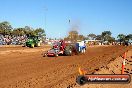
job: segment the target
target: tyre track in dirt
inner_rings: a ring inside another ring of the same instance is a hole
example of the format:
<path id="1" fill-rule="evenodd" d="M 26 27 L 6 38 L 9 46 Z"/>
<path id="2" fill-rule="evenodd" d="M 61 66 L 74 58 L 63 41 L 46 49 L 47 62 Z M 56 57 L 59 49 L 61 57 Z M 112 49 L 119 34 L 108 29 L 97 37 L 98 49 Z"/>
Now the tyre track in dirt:
<path id="1" fill-rule="evenodd" d="M 76 77 L 78 74 L 78 69 L 81 65 L 82 68 L 87 68 L 88 73 L 91 73 L 95 71 L 95 70 L 107 65 L 110 61 L 118 56 L 126 50 L 131 48 L 132 47 L 114 46 L 107 46 L 103 47 L 92 47 L 88 48 L 87 54 L 83 55 L 78 55 L 69 57 L 69 56 L 52 57 L 45 57 L 47 58 L 42 57 L 41 52 L 29 53 L 25 53 L 18 55 L 19 54 L 16 55 L 12 54 L 12 58 L 14 57 L 14 59 L 11 59 L 8 56 L 3 58 L 0 58 L 0 60 L 6 58 L 6 63 L 2 63 L 1 61 L 0 68 L 0 72 L 1 70 L 0 77 L 0 81 L 2 81 L 0 84 L 1 88 L 44 88 L 51 88 L 49 87 L 57 88 L 59 87 L 64 88 L 76 85 L 75 81 Z M 9 63 L 8 61 L 9 59 Z"/>

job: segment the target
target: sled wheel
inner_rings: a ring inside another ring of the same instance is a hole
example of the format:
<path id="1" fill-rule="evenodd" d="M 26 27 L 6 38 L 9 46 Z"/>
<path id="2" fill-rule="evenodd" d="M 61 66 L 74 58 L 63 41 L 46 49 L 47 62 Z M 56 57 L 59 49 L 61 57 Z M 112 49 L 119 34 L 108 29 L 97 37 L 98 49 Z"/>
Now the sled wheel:
<path id="1" fill-rule="evenodd" d="M 47 57 L 47 56 L 46 52 L 43 56 L 43 57 Z"/>

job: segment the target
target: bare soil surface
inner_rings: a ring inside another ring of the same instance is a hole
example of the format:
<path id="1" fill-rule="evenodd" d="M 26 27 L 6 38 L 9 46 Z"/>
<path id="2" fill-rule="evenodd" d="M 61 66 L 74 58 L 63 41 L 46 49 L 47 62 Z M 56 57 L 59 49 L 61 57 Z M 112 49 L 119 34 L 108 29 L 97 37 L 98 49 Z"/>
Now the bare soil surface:
<path id="1" fill-rule="evenodd" d="M 132 49 L 132 46 L 127 46 L 129 47 L 123 46 L 98 46 L 88 47 L 86 54 L 77 55 L 73 56 L 69 56 L 49 57 L 43 57 L 43 55 L 42 55 L 44 51 L 49 49 L 51 47 L 47 46 L 39 47 L 31 48 L 30 48 L 18 46 L 16 47 L 0 47 L 0 88 L 66 88 L 73 87 L 76 85 L 77 85 L 75 81 L 78 74 L 78 69 L 79 67 L 83 68 L 87 68 L 87 73 L 90 74 L 96 71 L 96 69 L 98 69 L 105 66 L 110 63 L 110 61 L 115 59 L 127 50 Z"/>
<path id="2" fill-rule="evenodd" d="M 120 57 L 118 57 L 114 60 L 110 62 L 107 66 L 100 69 L 93 74 L 121 74 L 122 70 L 122 64 L 123 58 L 119 56 Z M 88 83 L 84 85 L 77 85 L 72 88 L 132 88 L 132 80 L 130 83 L 126 83 L 118 84 L 114 83 L 116 84 L 102 84 L 104 83 L 100 84 L 90 84 Z M 129 74 L 131 77 L 132 79 L 132 49 L 127 52 L 125 53 L 127 53 L 126 56 L 125 62 L 126 62 L 124 70 L 124 74 Z"/>

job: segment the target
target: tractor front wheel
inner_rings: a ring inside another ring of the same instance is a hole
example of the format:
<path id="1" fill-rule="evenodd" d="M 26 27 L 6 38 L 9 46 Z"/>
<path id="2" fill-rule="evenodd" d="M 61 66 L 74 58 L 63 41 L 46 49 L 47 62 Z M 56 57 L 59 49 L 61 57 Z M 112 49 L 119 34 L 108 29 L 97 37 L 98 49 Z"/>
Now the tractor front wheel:
<path id="1" fill-rule="evenodd" d="M 37 43 L 37 47 L 40 47 L 40 43 L 41 42 Z"/>
<path id="2" fill-rule="evenodd" d="M 31 48 L 34 48 L 34 44 L 31 44 Z"/>

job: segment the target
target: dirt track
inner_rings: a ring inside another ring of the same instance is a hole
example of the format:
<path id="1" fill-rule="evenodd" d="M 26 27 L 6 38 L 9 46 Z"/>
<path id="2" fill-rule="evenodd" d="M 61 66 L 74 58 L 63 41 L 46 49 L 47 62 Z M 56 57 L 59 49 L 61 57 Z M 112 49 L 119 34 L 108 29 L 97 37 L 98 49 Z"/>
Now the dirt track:
<path id="1" fill-rule="evenodd" d="M 92 73 L 97 69 L 107 65 L 110 61 L 114 59 L 125 51 L 129 49 L 132 49 L 132 45 L 131 47 L 119 46 L 103 46 L 89 47 L 86 54 L 85 55 L 67 56 L 51 57 L 42 57 L 42 51 L 46 50 L 49 48 L 47 46 L 45 47 L 34 48 L 34 49 L 22 47 L 18 46 L 20 47 L 1 47 L 0 50 L 0 88 L 51 88 L 49 87 L 57 88 L 61 87 L 65 88 L 67 87 L 76 85 L 75 81 L 76 77 L 78 74 L 78 67 L 87 68 L 87 71 L 89 74 Z"/>

